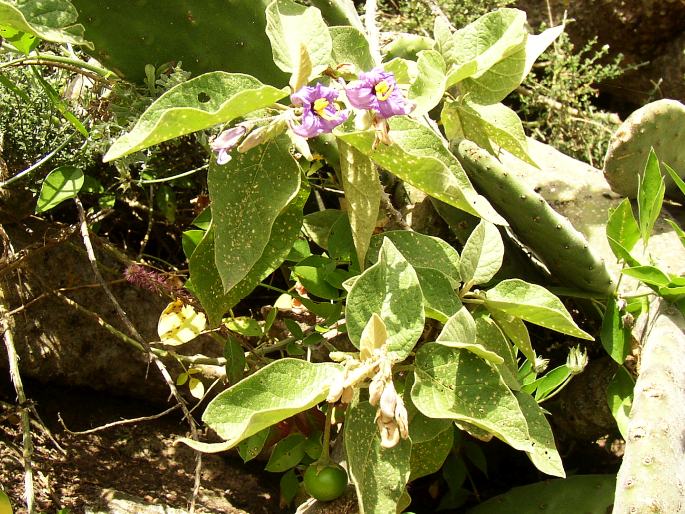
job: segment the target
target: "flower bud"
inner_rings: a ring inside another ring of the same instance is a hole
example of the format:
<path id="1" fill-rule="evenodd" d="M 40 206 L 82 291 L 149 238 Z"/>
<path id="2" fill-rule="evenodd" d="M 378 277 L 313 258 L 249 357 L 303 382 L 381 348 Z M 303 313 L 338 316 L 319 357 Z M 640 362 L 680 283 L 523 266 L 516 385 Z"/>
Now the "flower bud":
<path id="1" fill-rule="evenodd" d="M 544 372 L 547 368 L 549 364 L 549 359 L 545 359 L 541 357 L 536 355 L 535 360 L 533 364 L 533 371 L 537 374 Z"/>
<path id="2" fill-rule="evenodd" d="M 408 413 L 403 401 L 399 396 L 397 399 L 397 404 L 395 410 L 395 420 L 398 427 L 399 432 L 402 439 L 407 439 L 409 435 L 408 432 Z"/>
<path id="3" fill-rule="evenodd" d="M 369 403 L 374 406 L 378 405 L 384 388 L 384 382 L 377 373 L 372 380 L 369 386 Z"/>
<path id="4" fill-rule="evenodd" d="M 399 443 L 400 439 L 400 433 L 397 424 L 393 422 L 385 424 L 381 430 L 381 447 L 386 448 L 391 448 L 395 446 Z"/>
<path id="5" fill-rule="evenodd" d="M 588 363 L 588 358 L 587 353 L 578 346 L 570 349 L 567 359 L 566 364 L 570 371 L 572 375 L 580 374 L 584 370 Z"/>
<path id="6" fill-rule="evenodd" d="M 395 409 L 398 397 L 392 381 L 390 381 L 385 386 L 381 395 L 379 409 L 381 418 L 384 422 L 388 422 L 394 419 L 395 415 Z"/>

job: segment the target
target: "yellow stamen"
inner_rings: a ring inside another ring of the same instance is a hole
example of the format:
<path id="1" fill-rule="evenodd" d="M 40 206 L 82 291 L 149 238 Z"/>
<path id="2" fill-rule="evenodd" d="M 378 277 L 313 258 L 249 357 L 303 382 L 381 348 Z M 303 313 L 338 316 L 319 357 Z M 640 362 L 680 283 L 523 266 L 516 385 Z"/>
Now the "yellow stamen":
<path id="1" fill-rule="evenodd" d="M 389 84 L 384 80 L 376 84 L 374 88 L 376 95 L 379 100 L 384 101 L 388 99 L 394 89 L 394 85 Z"/>
<path id="2" fill-rule="evenodd" d="M 327 99 L 323 98 L 319 98 L 317 99 L 316 99 L 313 105 L 313 109 L 319 116 L 324 117 L 325 108 L 329 106 L 329 102 Z"/>

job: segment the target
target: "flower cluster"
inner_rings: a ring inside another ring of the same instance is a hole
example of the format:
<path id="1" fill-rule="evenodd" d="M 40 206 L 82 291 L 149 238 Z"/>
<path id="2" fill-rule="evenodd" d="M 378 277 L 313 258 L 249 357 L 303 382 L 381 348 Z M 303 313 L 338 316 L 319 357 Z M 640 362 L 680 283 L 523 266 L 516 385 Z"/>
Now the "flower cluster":
<path id="1" fill-rule="evenodd" d="M 387 133 L 387 119 L 393 116 L 410 114 L 416 105 L 406 99 L 393 74 L 377 67 L 370 71 L 360 73 L 358 79 L 344 86 L 345 95 L 350 106 L 355 109 L 366 111 L 372 114 L 376 126 L 381 128 L 380 132 Z M 350 111 L 341 107 L 340 100 L 340 89 L 318 83 L 313 86 L 305 86 L 291 95 L 292 104 L 299 109 L 296 119 L 289 119 L 290 127 L 295 134 L 304 138 L 312 138 L 331 131 L 349 118 Z M 241 124 L 220 133 L 210 144 L 210 148 L 216 155 L 218 164 L 224 164 L 230 161 L 230 152 L 246 134 L 249 127 L 245 124 Z M 255 145 L 253 144 L 239 150 L 244 151 Z M 382 141 L 389 142 L 388 137 L 381 137 Z"/>

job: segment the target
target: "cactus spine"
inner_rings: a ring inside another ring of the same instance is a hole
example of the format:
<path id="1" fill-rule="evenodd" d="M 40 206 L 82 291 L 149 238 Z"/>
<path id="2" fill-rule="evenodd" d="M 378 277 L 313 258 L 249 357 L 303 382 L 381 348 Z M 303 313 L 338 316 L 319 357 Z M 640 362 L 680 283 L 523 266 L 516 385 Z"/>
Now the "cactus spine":
<path id="1" fill-rule="evenodd" d="M 611 139 L 604 163 L 604 175 L 614 192 L 634 199 L 637 195 L 638 177 L 643 171 L 650 149 L 653 148 L 661 161 L 669 165 L 683 177 L 685 173 L 685 147 L 683 143 L 685 136 L 685 105 L 675 100 L 664 99 L 650 103 L 632 113 L 617 130 Z M 669 176 L 666 177 L 667 192 L 672 193 L 677 190 Z"/>
<path id="2" fill-rule="evenodd" d="M 583 235 L 575 229 L 568 219 L 558 213 L 537 193 L 506 170 L 497 159 L 469 140 L 453 141 L 451 148 L 478 189 L 509 222 L 514 233 L 521 242 L 530 248 L 562 285 L 575 287 L 581 290 L 604 295 L 612 294 L 613 282 L 602 258 L 598 257 L 589 246 Z"/>

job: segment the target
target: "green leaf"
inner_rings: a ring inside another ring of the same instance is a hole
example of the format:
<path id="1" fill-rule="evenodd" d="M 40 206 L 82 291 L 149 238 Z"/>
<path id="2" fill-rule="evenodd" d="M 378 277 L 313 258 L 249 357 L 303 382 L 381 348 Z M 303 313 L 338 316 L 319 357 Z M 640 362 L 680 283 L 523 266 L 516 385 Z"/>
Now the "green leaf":
<path id="1" fill-rule="evenodd" d="M 640 178 L 637 197 L 638 203 L 638 224 L 640 229 L 640 233 L 645 246 L 646 246 L 650 237 L 655 223 L 660 213 L 665 192 L 665 185 L 661 173 L 657 156 L 652 147 L 645 166 L 644 172 Z"/>
<path id="2" fill-rule="evenodd" d="M 556 390 L 570 378 L 571 374 L 570 369 L 565 364 L 553 369 L 524 388 L 527 393 L 531 391 L 527 388 L 532 388 L 535 392 L 535 399 L 539 402 L 543 400 Z"/>
<path id="3" fill-rule="evenodd" d="M 190 258 L 204 236 L 206 232 L 203 230 L 187 230 L 182 233 L 182 248 L 186 257 L 186 258 Z"/>
<path id="4" fill-rule="evenodd" d="M 500 103 L 489 105 L 481 105 L 467 101 L 459 103 L 455 102 L 446 102 L 441 115 L 448 139 L 469 139 L 494 154 L 497 154 L 490 144 L 492 143 L 533 166 L 538 166 L 528 153 L 528 143 L 520 120 L 517 114 L 512 110 Z"/>
<path id="5" fill-rule="evenodd" d="M 557 450 L 553 433 L 542 409 L 535 400 L 528 394 L 521 392 L 514 393 L 528 424 L 528 428 L 533 447 L 533 451 L 527 452 L 528 456 L 535 466 L 541 471 L 546 474 L 563 478 L 566 476 L 561 458 Z"/>
<path id="6" fill-rule="evenodd" d="M 503 381 L 498 372 L 485 361 L 467 350 L 447 347 L 437 343 L 427 343 L 417 351 L 415 365 L 415 381 L 411 393 L 412 400 L 416 406 L 424 415 L 434 418 L 446 418 L 465 422 L 491 433 L 516 449 L 527 451 L 532 450 L 527 424 L 516 399 Z"/>
<path id="7" fill-rule="evenodd" d="M 270 472 L 283 472 L 298 465 L 305 455 L 305 448 L 306 438 L 303 434 L 297 433 L 289 435 L 277 443 L 274 447 L 271 455 L 264 469 Z"/>
<path id="8" fill-rule="evenodd" d="M 477 285 L 489 282 L 499 270 L 502 264 L 504 253 L 504 246 L 500 233 L 496 226 L 488 222 L 481 220 L 467 240 L 462 251 L 460 263 L 460 273 L 463 283 Z"/>
<path id="9" fill-rule="evenodd" d="M 459 270 L 459 254 L 455 249 L 442 239 L 412 231 L 398 230 L 385 232 L 372 237 L 367 258 L 370 263 L 375 263 L 384 238 L 389 238 L 408 262 L 415 268 L 433 269 L 442 273 L 447 277 L 451 286 L 456 288 L 461 282 Z"/>
<path id="10" fill-rule="evenodd" d="M 592 336 L 578 327 L 562 303 L 558 298 L 541 286 L 534 284 L 530 284 L 518 279 L 509 279 L 501 282 L 487 292 L 485 304 L 488 309 L 496 309 L 535 324 L 566 334 L 583 339 L 594 340 Z"/>
<path id="11" fill-rule="evenodd" d="M 540 34 L 537 35 L 529 34 L 526 41 L 526 62 L 525 66 L 524 77 L 529 73 L 532 68 L 534 63 L 541 54 L 558 38 L 565 29 L 565 25 L 560 25 L 548 28 Z"/>
<path id="12" fill-rule="evenodd" d="M 408 92 L 408 98 L 417 105 L 413 113 L 416 116 L 428 113 L 431 110 L 440 102 L 445 91 L 446 77 L 446 69 L 444 60 L 438 51 L 432 50 L 424 50 L 418 53 L 417 67 L 418 69 L 417 77 L 411 85 Z"/>
<path id="13" fill-rule="evenodd" d="M 104 156 L 103 161 L 108 162 L 137 151 L 168 140 L 222 123 L 226 123 L 251 112 L 271 105 L 284 97 L 288 94 L 288 88 L 278 89 L 264 84 L 249 75 L 227 73 L 220 70 L 201 75 L 170 89 L 149 106 L 131 131 L 117 139 Z"/>
<path id="14" fill-rule="evenodd" d="M 380 444 L 380 435 L 375 421 L 376 409 L 367 402 L 360 402 L 349 409 L 346 416 L 344 440 L 349 474 L 355 486 L 359 503 L 359 514 L 392 513 L 396 512 L 397 505 L 403 493 L 410 474 L 411 444 L 410 440 L 401 440 L 394 448 L 382 448 Z"/>
<path id="15" fill-rule="evenodd" d="M 244 154 L 240 154 L 223 166 L 218 165 L 213 160 L 207 179 L 210 196 L 215 239 L 216 265 L 224 286 L 224 292 L 228 292 L 245 277 L 262 255 L 269 241 L 274 221 L 283 209 L 296 195 L 300 186 L 300 167 L 288 151 L 289 145 L 287 138 L 282 136 Z"/>
<path id="16" fill-rule="evenodd" d="M 340 295 L 338 288 L 333 286 L 328 282 L 328 278 L 335 270 L 335 262 L 326 257 L 318 255 L 311 255 L 292 268 L 293 275 L 300 281 L 307 291 L 317 297 L 332 300 L 338 299 Z"/>
<path id="17" fill-rule="evenodd" d="M 44 40 L 59 43 L 68 43 L 86 46 L 92 50 L 92 44 L 84 40 L 84 28 L 81 24 L 77 24 L 78 12 L 69 0 L 24 0 L 19 2 L 11 0 L 0 0 L 0 24 L 11 27 L 16 30 L 34 35 Z"/>
<path id="18" fill-rule="evenodd" d="M 607 402 L 621 434 L 625 440 L 628 436 L 628 429 L 629 417 L 632 406 L 635 381 L 625 367 L 620 366 L 615 375 L 607 387 Z"/>
<path id="19" fill-rule="evenodd" d="M 477 78 L 467 78 L 460 85 L 461 91 L 472 101 L 485 105 L 498 103 L 519 86 L 525 77 L 526 55 L 525 45 L 515 53 L 511 54 L 488 70 L 481 76 Z"/>
<path id="20" fill-rule="evenodd" d="M 375 64 L 370 51 L 368 40 L 360 30 L 351 26 L 334 26 L 329 28 L 333 43 L 332 51 L 333 59 L 333 63 L 337 65 L 350 64 L 354 66 L 357 72 L 367 71 L 373 68 Z"/>
<path id="21" fill-rule="evenodd" d="M 34 67 L 31 70 L 34 76 L 48 97 L 55 108 L 68 122 L 86 138 L 90 135 L 85 127 L 80 121 L 70 110 L 68 106 L 57 91 L 43 78 L 38 69 Z"/>
<path id="22" fill-rule="evenodd" d="M 42 184 L 36 208 L 36 213 L 44 212 L 53 208 L 65 200 L 76 197 L 84 183 L 84 175 L 82 170 L 73 166 L 66 165 L 55 168 L 51 171 L 45 179 Z"/>
<path id="23" fill-rule="evenodd" d="M 377 170 L 375 164 L 366 156 L 353 147 L 342 141 L 338 141 L 340 156 L 341 173 L 342 183 L 348 208 L 347 211 L 359 264 L 363 266 L 371 237 L 376 226 L 381 197 L 381 187 Z"/>
<path id="24" fill-rule="evenodd" d="M 226 378 L 229 384 L 234 384 L 238 382 L 243 378 L 246 361 L 244 351 L 238 340 L 233 336 L 229 334 L 224 345 L 224 357 L 226 360 L 225 368 L 226 372 Z"/>
<path id="25" fill-rule="evenodd" d="M 181 441 L 196 449 L 211 453 L 231 448 L 252 435 L 295 414 L 307 410 L 325 399 L 330 384 L 341 377 L 342 371 L 340 365 L 329 363 L 314 364 L 306 361 L 289 358 L 285 358 L 273 362 L 216 396 L 208 405 L 201 419 L 222 438 L 227 440 L 223 443 L 200 443 L 183 437 Z"/>
<path id="26" fill-rule="evenodd" d="M 608 300 L 601 327 L 600 337 L 603 347 L 616 363 L 622 364 L 630 351 L 631 339 L 630 329 L 624 326 L 621 319 L 621 314 L 616 299 L 612 297 Z"/>
<path id="27" fill-rule="evenodd" d="M 271 428 L 266 428 L 262 430 L 244 440 L 238 445 L 238 453 L 245 463 L 257 457 L 261 452 L 270 434 Z"/>
<path id="28" fill-rule="evenodd" d="M 447 320 L 436 340 L 438 342 L 452 347 L 451 343 L 471 345 L 475 343 L 476 337 L 476 328 L 474 319 L 467 308 L 462 306 L 454 315 Z"/>
<path id="29" fill-rule="evenodd" d="M 316 244 L 325 250 L 328 250 L 328 240 L 333 226 L 341 217 L 346 216 L 344 212 L 338 209 L 327 209 L 308 214 L 304 217 L 303 226 L 304 233 Z"/>
<path id="30" fill-rule="evenodd" d="M 346 318 L 349 337 L 354 345 L 359 349 L 361 335 L 365 326 L 374 313 L 378 314 L 385 324 L 388 333 L 387 348 L 393 360 L 399 362 L 405 359 L 418 340 L 424 328 L 424 316 L 423 297 L 416 272 L 392 243 L 390 239 L 385 239 L 379 253 L 378 262 L 366 270 L 356 281 L 349 292 L 347 299 Z"/>
<path id="31" fill-rule="evenodd" d="M 469 77 L 479 78 L 498 63 L 510 56 L 525 50 L 527 32 L 525 27 L 526 17 L 525 12 L 515 9 L 499 9 L 483 16 L 467 26 L 448 37 L 444 25 L 440 27 L 436 35 L 439 45 L 449 69 L 447 86 L 451 86 Z"/>
<path id="32" fill-rule="evenodd" d="M 411 473 L 409 479 L 410 482 L 419 478 L 436 472 L 440 470 L 452 448 L 454 439 L 454 431 L 451 429 L 440 431 L 433 439 L 419 443 L 415 442 L 412 435 L 411 460 Z"/>
<path id="33" fill-rule="evenodd" d="M 507 223 L 491 206 L 485 198 L 477 194 L 457 159 L 449 151 L 434 131 L 417 121 L 405 116 L 396 116 L 389 119 L 390 133 L 394 143 L 390 145 L 374 145 L 375 132 L 371 130 L 344 132 L 354 126 L 348 123 L 336 128 L 335 132 L 338 137 L 367 155 L 378 164 L 425 193 L 453 206 L 497 224 L 506 225 Z"/>
<path id="34" fill-rule="evenodd" d="M 622 268 L 621 273 L 638 279 L 646 284 L 662 287 L 669 285 L 671 281 L 670 277 L 660 269 L 653 266 L 645 265 L 632 267 Z"/>
<path id="35" fill-rule="evenodd" d="M 668 222 L 676 233 L 682 245 L 685 247 L 685 231 L 673 220 L 667 219 L 666 221 Z"/>
<path id="36" fill-rule="evenodd" d="M 666 171 L 673 181 L 685 196 L 685 181 L 681 178 L 677 172 L 666 163 L 662 161 L 662 164 Z"/>
<path id="37" fill-rule="evenodd" d="M 411 391 L 414 381 L 414 374 L 409 374 L 406 378 L 404 386 L 403 398 L 407 411 L 407 415 L 409 430 L 409 434 L 413 445 L 424 443 L 431 441 L 439 434 L 446 431 L 453 432 L 453 424 L 451 420 L 438 418 L 430 418 L 421 413 L 414 404 L 411 398 Z"/>
<path id="38" fill-rule="evenodd" d="M 519 390 L 521 387 L 517 377 L 518 371 L 517 363 L 512 348 L 504 335 L 496 323 L 486 316 L 480 315 L 475 318 L 476 343 L 486 350 L 491 352 L 500 357 L 501 362 L 490 361 L 495 365 L 507 386 L 514 391 Z"/>
<path id="39" fill-rule="evenodd" d="M 630 252 L 633 248 L 640 238 L 640 229 L 634 216 L 631 204 L 629 199 L 625 197 L 616 208 L 611 211 L 608 220 L 606 230 L 608 241 L 613 253 L 618 259 L 622 259 L 620 250 L 616 246 L 617 243 Z"/>
<path id="40" fill-rule="evenodd" d="M 194 293 L 200 301 L 208 316 L 211 326 L 219 325 L 224 314 L 252 291 L 258 284 L 275 270 L 286 258 L 293 243 L 297 239 L 302 223 L 302 210 L 308 196 L 308 191 L 300 190 L 299 194 L 278 216 L 274 222 L 269 241 L 259 259 L 244 278 L 229 293 L 224 293 L 224 288 L 216 264 L 215 256 L 214 229 L 209 230 L 189 259 L 190 274 L 194 288 Z"/>
<path id="41" fill-rule="evenodd" d="M 423 295 L 424 300 L 425 316 L 432 319 L 435 319 L 443 323 L 460 309 L 462 304 L 457 294 L 450 283 L 450 280 L 440 271 L 430 268 L 422 268 L 416 267 L 415 269 Z"/>
<path id="42" fill-rule="evenodd" d="M 279 483 L 279 487 L 281 498 L 285 505 L 289 505 L 294 499 L 297 494 L 300 490 L 300 483 L 294 469 L 292 469 L 282 475 Z"/>
<path id="43" fill-rule="evenodd" d="M 520 318 L 511 315 L 506 312 L 495 309 L 490 309 L 491 316 L 503 332 L 523 354 L 529 362 L 533 363 L 535 360 L 535 353 L 533 349 L 528 330 L 525 324 Z"/>
<path id="44" fill-rule="evenodd" d="M 23 32 L 4 25 L 0 25 L 0 37 L 12 44 L 16 49 L 27 55 L 29 55 L 39 44 L 41 40 L 33 34 Z"/>
<path id="45" fill-rule="evenodd" d="M 319 10 L 313 7 L 306 7 L 289 0 L 274 0 L 266 9 L 266 33 L 271 43 L 274 62 L 280 69 L 286 72 L 294 72 L 298 67 L 301 45 L 307 49 L 313 67 L 311 77 L 317 76 L 328 67 L 331 61 L 332 41 L 328 28 L 323 19 Z"/>
<path id="46" fill-rule="evenodd" d="M 383 52 L 387 61 L 396 58 L 401 58 L 413 61 L 417 60 L 419 52 L 433 49 L 434 45 L 434 41 L 428 37 L 420 35 L 408 33 L 395 33 L 390 41 L 383 48 Z"/>

